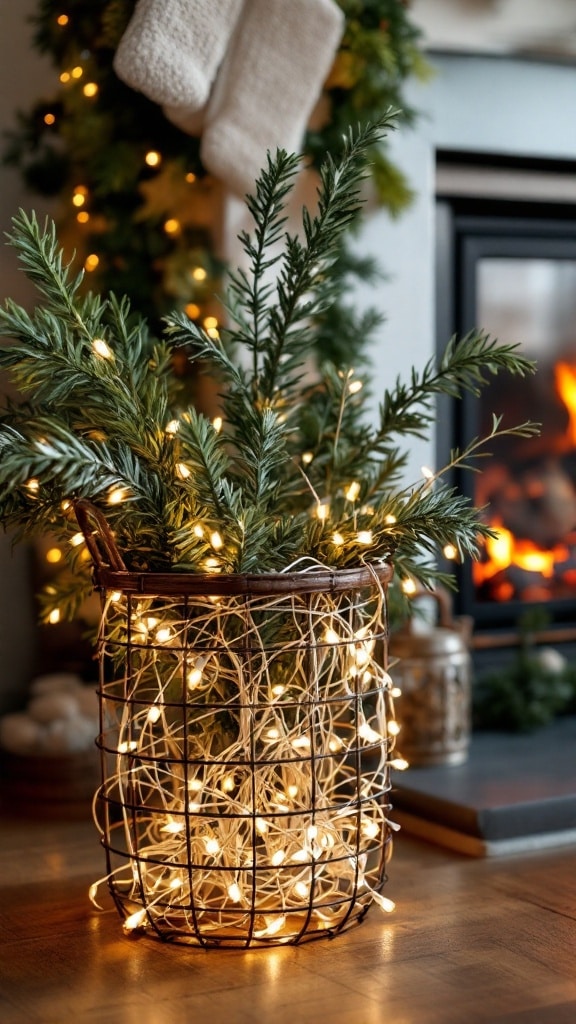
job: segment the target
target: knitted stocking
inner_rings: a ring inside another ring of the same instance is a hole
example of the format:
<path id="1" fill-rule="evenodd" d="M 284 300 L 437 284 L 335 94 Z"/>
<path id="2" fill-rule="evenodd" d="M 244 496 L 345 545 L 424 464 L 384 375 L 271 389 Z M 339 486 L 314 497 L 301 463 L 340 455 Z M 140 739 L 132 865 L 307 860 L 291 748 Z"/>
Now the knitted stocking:
<path id="1" fill-rule="evenodd" d="M 293 152 L 299 150 L 310 113 L 315 105 L 329 71 L 343 31 L 344 17 L 334 0 L 244 0 L 243 11 L 227 54 L 222 63 L 205 116 L 205 128 L 201 144 L 201 156 L 206 169 L 226 183 L 231 190 L 241 196 L 252 190 L 255 180 L 266 161 L 267 150 L 274 153 L 277 147 Z M 186 131 L 186 119 L 170 110 L 167 115 Z"/>
<path id="2" fill-rule="evenodd" d="M 114 57 L 114 69 L 125 83 L 160 105 L 167 104 L 183 107 L 191 114 L 200 110 L 205 105 L 219 65 L 227 47 L 239 14 L 242 0 L 139 0 Z"/>

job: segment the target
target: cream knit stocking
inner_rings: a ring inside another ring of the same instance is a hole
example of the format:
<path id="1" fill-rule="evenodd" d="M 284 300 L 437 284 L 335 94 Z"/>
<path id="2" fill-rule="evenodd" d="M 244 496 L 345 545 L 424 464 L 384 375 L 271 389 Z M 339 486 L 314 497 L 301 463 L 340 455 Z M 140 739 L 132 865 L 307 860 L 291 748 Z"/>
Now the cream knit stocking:
<path id="1" fill-rule="evenodd" d="M 114 68 L 119 77 L 127 84 L 160 105 L 173 105 L 178 108 L 183 107 L 191 115 L 202 109 L 206 103 L 219 65 L 226 50 L 240 12 L 242 0 L 139 0 L 114 57 Z"/>
<path id="2" fill-rule="evenodd" d="M 201 144 L 201 156 L 205 167 L 239 196 L 251 191 L 258 173 L 265 164 L 267 149 L 274 153 L 277 147 L 293 152 L 299 150 L 310 113 L 315 105 L 329 71 L 343 31 L 344 21 L 342 12 L 333 0 L 244 0 L 243 10 L 227 53 L 223 60 L 205 115 L 205 126 Z M 166 112 L 172 121 L 187 131 L 182 107 L 177 113 L 172 109 Z"/>

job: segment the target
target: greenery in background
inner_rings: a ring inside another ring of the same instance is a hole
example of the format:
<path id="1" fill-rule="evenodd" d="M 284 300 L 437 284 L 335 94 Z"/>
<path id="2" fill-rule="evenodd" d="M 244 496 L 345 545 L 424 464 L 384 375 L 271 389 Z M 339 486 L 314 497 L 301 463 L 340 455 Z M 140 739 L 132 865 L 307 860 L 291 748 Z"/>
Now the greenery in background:
<path id="1" fill-rule="evenodd" d="M 522 616 L 518 624 L 519 648 L 512 660 L 497 670 L 483 673 L 475 682 L 473 715 L 475 728 L 520 732 L 527 732 L 547 724 L 560 714 L 576 712 L 576 666 L 569 663 L 556 649 L 537 647 L 538 633 L 548 625 L 548 615 L 543 609 L 535 609 Z"/>
<path id="2" fill-rule="evenodd" d="M 443 470 L 409 488 L 400 483 L 412 437 L 427 437 L 433 427 L 437 394 L 478 393 L 491 376 L 503 371 L 524 375 L 534 368 L 512 345 L 501 345 L 481 332 L 449 344 L 438 365 L 431 362 L 383 394 L 376 425 L 368 424 L 365 378 L 353 368 L 326 362 L 315 377 L 306 372 L 313 318 L 331 305 L 338 285 L 330 271 L 342 238 L 357 218 L 367 157 L 389 125 L 387 120 L 350 135 L 340 164 L 327 158 L 321 168 L 317 213 L 303 212 L 302 235 L 286 231 L 286 206 L 298 168 L 298 157 L 280 151 L 263 172 L 249 206 L 255 222 L 254 234 L 241 236 L 248 267 L 231 275 L 226 300 L 231 327 L 213 337 L 178 310 L 167 317 L 164 341 L 155 341 L 143 320 L 131 313 L 128 300 L 81 293 L 82 277 L 66 267 L 52 226 L 42 231 L 34 217 L 18 216 L 12 241 L 44 300 L 32 316 L 9 300 L 0 314 L 0 330 L 15 342 L 0 350 L 0 366 L 7 369 L 26 403 L 8 407 L 0 419 L 0 517 L 22 535 L 51 530 L 71 554 L 71 575 L 52 588 L 45 613 L 72 614 L 90 585 L 86 561 L 71 543 L 77 531 L 71 502 L 87 496 L 105 512 L 127 565 L 131 570 L 261 572 L 306 566 L 312 560 L 334 569 L 393 558 L 397 573 L 429 584 L 440 577 L 433 558 L 438 546 L 454 544 L 461 557 L 475 556 L 480 538 L 490 533 L 466 498 L 441 482 Z M 172 346 L 186 349 L 192 362 L 208 363 L 221 382 L 223 428 L 192 407 L 180 407 L 171 355 Z M 476 439 L 463 451 L 452 451 L 450 466 L 474 466 L 484 440 Z M 496 417 L 488 440 L 502 433 L 533 435 L 534 425 L 504 426 Z"/>
<path id="3" fill-rule="evenodd" d="M 218 187 L 205 173 L 199 158 L 199 140 L 183 133 L 167 120 L 159 107 L 121 82 L 112 68 L 113 55 L 132 13 L 136 0 L 40 0 L 34 20 L 34 45 L 54 63 L 60 78 L 52 95 L 38 101 L 30 111 L 18 113 L 17 127 L 10 133 L 4 159 L 19 169 L 29 190 L 41 195 L 60 198 L 60 209 L 56 217 L 60 241 L 68 253 L 77 252 L 76 270 L 85 263 L 94 289 L 128 295 L 132 304 L 158 329 L 160 317 L 175 308 L 183 309 L 198 324 L 221 312 L 216 299 L 222 267 L 214 252 L 213 229 L 218 217 Z M 323 126 L 308 134 L 303 148 L 317 168 L 327 153 L 338 159 L 349 125 L 373 123 L 388 109 L 402 110 L 402 123 L 410 123 L 415 116 L 402 96 L 406 80 L 428 73 L 419 47 L 419 36 L 403 0 L 339 0 L 345 15 L 345 33 L 323 96 Z M 342 282 L 330 308 L 319 314 L 311 341 L 322 357 L 341 362 L 352 351 L 358 360 L 379 318 L 371 313 L 359 315 L 345 298 L 352 279 L 377 273 L 371 261 L 354 258 L 344 247 L 332 269 Z M 380 141 L 369 155 L 377 199 L 395 214 L 411 200 L 408 184 Z M 146 163 L 147 153 L 160 153 L 160 162 L 153 168 Z M 86 85 L 96 87 L 86 96 Z"/>

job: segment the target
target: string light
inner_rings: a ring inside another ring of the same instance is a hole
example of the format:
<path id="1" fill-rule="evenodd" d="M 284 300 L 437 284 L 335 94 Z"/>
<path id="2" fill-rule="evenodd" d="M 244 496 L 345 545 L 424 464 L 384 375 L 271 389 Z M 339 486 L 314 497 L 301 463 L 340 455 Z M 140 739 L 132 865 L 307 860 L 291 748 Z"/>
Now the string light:
<path id="1" fill-rule="evenodd" d="M 191 275 L 194 281 L 199 282 L 204 282 L 207 278 L 207 271 L 202 267 L 196 267 L 192 270 Z"/>
<path id="2" fill-rule="evenodd" d="M 134 703 L 130 717 L 114 682 L 102 684 L 104 707 L 115 732 L 102 741 L 118 752 L 116 774 L 103 786 L 122 792 L 137 772 L 144 815 L 117 804 L 124 818 L 126 853 L 116 854 L 118 843 L 113 836 L 111 872 L 122 871 L 118 900 L 133 921 L 126 931 L 152 926 L 160 934 L 202 934 L 219 943 L 231 923 L 230 908 L 249 914 L 258 942 L 286 942 L 306 930 L 338 929 L 363 914 L 371 899 L 388 911 L 393 906 L 379 895 L 383 858 L 368 859 L 392 829 L 382 810 L 383 771 L 387 763 L 401 769 L 403 759 L 391 754 L 396 725 L 390 708 L 392 682 L 375 655 L 380 609 L 371 590 L 350 600 L 349 591 L 340 599 L 324 592 L 295 605 L 295 596 L 250 598 L 250 609 L 244 616 L 244 601 L 213 605 L 209 597 L 195 598 L 194 633 L 208 649 L 188 648 L 190 632 L 179 597 L 134 598 L 114 614 L 110 593 L 107 606 L 115 639 L 122 643 L 123 616 L 139 654 L 131 659 L 128 684 Z M 299 617 L 291 663 L 252 656 L 249 667 L 226 643 L 232 626 L 237 650 L 258 651 L 261 641 L 256 623 L 286 607 Z M 350 757 L 360 743 L 370 749 L 355 799 L 350 774 Z M 322 701 L 311 701 L 309 690 L 310 649 L 323 667 Z M 184 673 L 187 691 L 185 700 L 186 750 L 174 689 Z M 230 694 L 238 695 L 238 729 L 222 730 L 219 715 L 231 716 Z M 138 851 L 132 889 L 127 875 L 133 850 Z M 357 673 L 353 691 L 348 682 L 351 664 Z M 248 763 L 254 759 L 258 778 L 256 786 Z M 187 866 L 194 865 L 193 886 Z M 145 789 L 153 787 L 152 805 Z M 273 680 L 277 668 L 285 679 Z"/>
<path id="3" fill-rule="evenodd" d="M 109 504 L 116 505 L 114 504 L 119 504 L 124 501 L 128 493 L 126 488 L 120 487 L 116 487 L 111 490 L 108 494 L 107 500 Z"/>
<path id="4" fill-rule="evenodd" d="M 89 222 L 90 216 L 87 211 L 80 211 L 76 217 L 77 222 L 81 224 L 85 224 Z"/>
<path id="5" fill-rule="evenodd" d="M 187 172 L 185 176 L 185 181 L 190 184 L 194 183 L 196 180 L 196 175 L 192 172 Z"/>
<path id="6" fill-rule="evenodd" d="M 348 386 L 348 390 L 349 394 L 353 395 L 358 393 L 363 387 L 363 382 L 360 380 L 355 380 L 350 382 Z"/>
<path id="7" fill-rule="evenodd" d="M 60 548 L 54 547 L 48 550 L 46 554 L 46 559 L 48 563 L 53 564 L 57 564 L 62 560 L 63 554 Z"/>
<path id="8" fill-rule="evenodd" d="M 84 95 L 88 98 L 93 98 L 97 95 L 99 91 L 99 87 L 97 83 L 93 82 L 90 82 L 85 84 L 82 91 Z"/>
<path id="9" fill-rule="evenodd" d="M 324 521 L 328 519 L 330 509 L 328 504 L 319 502 L 316 507 L 316 516 L 320 521 Z"/>
<path id="10" fill-rule="evenodd" d="M 84 75 L 84 70 L 79 64 L 72 69 L 71 73 L 71 77 L 76 80 L 80 79 Z"/>
<path id="11" fill-rule="evenodd" d="M 373 535 L 371 530 L 362 530 L 357 533 L 356 539 L 358 543 L 364 545 L 368 545 L 372 544 L 373 540 Z"/>
<path id="12" fill-rule="evenodd" d="M 402 581 L 401 586 L 404 593 L 408 596 L 412 595 L 416 593 L 417 588 L 416 584 L 414 580 L 410 578 L 407 578 Z"/>
<path id="13" fill-rule="evenodd" d="M 217 550 L 221 549 L 223 545 L 223 541 L 221 536 L 218 531 L 213 531 L 210 536 L 210 542 L 213 548 Z"/>
<path id="14" fill-rule="evenodd" d="M 56 118 L 53 113 L 46 113 L 43 118 L 44 122 L 47 126 L 51 126 L 55 124 Z"/>
<path id="15" fill-rule="evenodd" d="M 455 546 L 451 544 L 444 545 L 443 552 L 444 556 L 449 560 L 455 560 L 458 556 L 458 550 Z"/>
<path id="16" fill-rule="evenodd" d="M 179 220 L 175 218 L 168 218 L 164 223 L 164 230 L 166 234 L 171 235 L 175 235 L 179 233 L 181 229 L 181 225 Z"/>
<path id="17" fill-rule="evenodd" d="M 173 436 L 177 434 L 180 428 L 180 424 L 178 420 L 173 419 L 166 425 L 165 429 L 165 433 L 171 436 Z"/>
<path id="18" fill-rule="evenodd" d="M 196 320 L 200 315 L 201 311 L 200 306 L 195 303 L 188 303 L 185 307 L 185 311 L 187 316 L 192 320 Z"/>
<path id="19" fill-rule="evenodd" d="M 85 270 L 90 273 L 94 271 L 98 267 L 100 260 L 97 254 L 92 253 L 88 255 L 85 261 L 84 266 Z"/>
<path id="20" fill-rule="evenodd" d="M 345 542 L 344 537 L 339 532 L 335 532 L 332 536 L 332 544 L 337 547 L 341 547 Z"/>
<path id="21" fill-rule="evenodd" d="M 351 502 L 355 502 L 360 494 L 360 485 L 357 481 L 353 481 L 345 491 L 345 496 L 347 500 Z"/>
<path id="22" fill-rule="evenodd" d="M 160 152 L 153 150 L 151 150 L 146 153 L 145 158 L 145 162 L 148 166 L 152 167 L 156 167 L 160 165 L 162 158 Z"/>
<path id="23" fill-rule="evenodd" d="M 216 416 L 212 421 L 212 425 L 216 433 L 220 433 L 222 429 L 223 425 L 223 420 L 221 416 Z"/>
<path id="24" fill-rule="evenodd" d="M 54 625 L 60 622 L 61 617 L 61 613 L 59 608 L 55 608 L 50 611 L 48 618 L 49 623 Z"/>
<path id="25" fill-rule="evenodd" d="M 69 16 L 65 14 L 62 14 L 57 17 L 57 23 L 59 27 L 63 27 L 69 24 Z"/>
<path id="26" fill-rule="evenodd" d="M 182 479 L 186 479 L 191 476 L 191 471 L 189 467 L 184 463 L 178 463 L 176 466 L 176 471 L 178 476 Z"/>
<path id="27" fill-rule="evenodd" d="M 70 539 L 70 546 L 77 547 L 84 543 L 84 537 L 82 532 L 76 532 Z"/>
<path id="28" fill-rule="evenodd" d="M 301 454 L 301 460 L 304 465 L 309 465 L 313 461 L 314 457 L 313 452 L 308 451 Z"/>
<path id="29" fill-rule="evenodd" d="M 92 341 L 92 348 L 96 355 L 107 360 L 112 360 L 114 357 L 112 351 L 105 340 L 101 338 L 94 338 Z"/>
<path id="30" fill-rule="evenodd" d="M 60 83 L 65 84 L 69 82 L 71 77 L 69 72 L 62 72 L 59 77 Z"/>
<path id="31" fill-rule="evenodd" d="M 28 491 L 34 494 L 38 493 L 40 486 L 40 481 L 36 478 L 30 478 L 24 485 Z"/>

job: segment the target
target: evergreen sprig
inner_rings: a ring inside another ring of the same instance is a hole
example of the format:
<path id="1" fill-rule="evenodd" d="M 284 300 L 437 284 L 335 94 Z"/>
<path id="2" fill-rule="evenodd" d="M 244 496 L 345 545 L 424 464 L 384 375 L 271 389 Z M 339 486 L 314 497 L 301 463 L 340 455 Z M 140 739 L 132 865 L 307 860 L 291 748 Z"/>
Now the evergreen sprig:
<path id="1" fill-rule="evenodd" d="M 67 543 L 75 527 L 71 512 L 74 499 L 88 497 L 106 514 L 129 569 L 198 572 L 267 572 L 317 562 L 335 569 L 392 558 L 400 575 L 409 574 L 428 585 L 441 576 L 434 564 L 435 551 L 449 542 L 464 557 L 473 557 L 489 531 L 467 499 L 441 481 L 442 473 L 455 465 L 473 468 L 486 442 L 507 433 L 531 436 L 534 425 L 507 426 L 496 416 L 487 438 L 476 438 L 432 478 L 409 488 L 401 481 L 410 437 L 427 437 L 434 422 L 437 395 L 477 394 L 493 375 L 503 371 L 524 375 L 533 368 L 514 346 L 502 345 L 480 331 L 450 342 L 440 361 L 412 371 L 408 384 L 399 380 L 384 394 L 375 425 L 367 417 L 367 379 L 357 368 L 326 361 L 316 373 L 307 364 L 317 316 L 330 307 L 334 289 L 330 270 L 358 210 L 367 156 L 391 122 L 390 117 L 348 133 L 341 161 L 325 160 L 314 214 L 304 210 L 301 232 L 288 231 L 287 211 L 298 160 L 282 151 L 268 160 L 249 206 L 256 227 L 241 236 L 247 266 L 231 275 L 226 301 L 231 324 L 213 337 L 178 311 L 167 317 L 164 341 L 156 341 L 125 298 L 81 295 L 80 278 L 73 275 L 56 243 L 55 228 L 21 212 L 10 238 L 29 277 L 36 283 L 43 301 L 31 316 L 9 300 L 0 312 L 0 330 L 14 341 L 0 350 L 0 366 L 8 370 L 26 401 L 20 406 L 8 403 L 0 421 L 0 516 L 23 535 L 48 528 Z M 221 381 L 222 423 L 213 422 L 196 408 L 183 406 L 169 354 L 185 345 L 191 361 L 210 366 Z M 77 608 L 68 577 L 52 595 L 65 611 Z M 71 563 L 83 594 L 86 586 L 85 563 L 71 548 Z"/>

